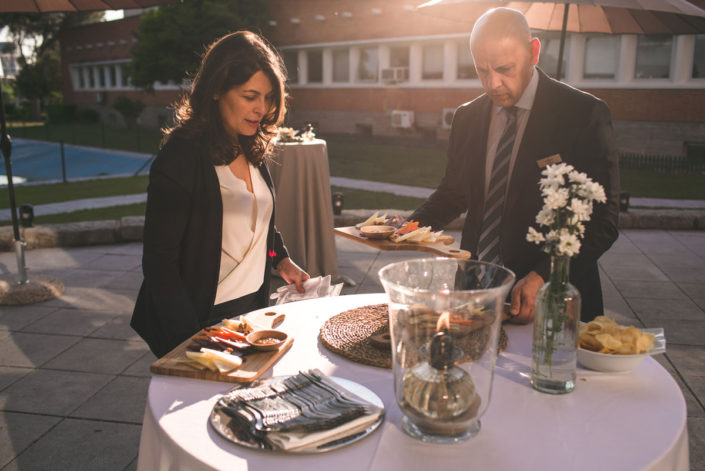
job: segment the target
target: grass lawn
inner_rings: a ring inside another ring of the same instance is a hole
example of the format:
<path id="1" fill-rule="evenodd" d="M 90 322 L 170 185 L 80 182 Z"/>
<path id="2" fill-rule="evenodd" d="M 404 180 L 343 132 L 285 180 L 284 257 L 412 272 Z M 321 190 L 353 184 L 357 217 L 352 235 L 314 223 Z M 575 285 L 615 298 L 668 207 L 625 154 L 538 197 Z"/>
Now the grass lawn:
<path id="1" fill-rule="evenodd" d="M 322 137 L 327 140 L 331 175 L 357 179 L 433 188 L 438 184 L 444 172 L 446 160 L 445 151 L 440 147 L 403 146 L 366 142 L 364 137 Z M 13 127 L 12 136 L 66 141 L 84 145 L 105 146 L 120 149 L 146 152 L 156 150 L 160 138 L 157 130 L 140 130 L 139 144 L 136 131 L 113 129 L 96 125 L 71 125 L 61 126 L 27 125 L 20 128 Z M 27 204 L 37 205 L 86 198 L 111 196 L 146 192 L 148 176 L 124 178 L 113 178 L 44 185 L 16 185 L 16 205 Z M 677 199 L 705 199 L 705 175 L 676 175 L 640 170 L 621 170 L 621 189 L 634 197 L 672 198 Z M 424 200 L 384 193 L 334 187 L 332 191 L 343 192 L 345 209 L 373 209 L 378 208 L 415 209 Z M 52 216 L 34 217 L 37 224 L 43 224 L 104 219 L 116 219 L 123 216 L 144 214 L 144 204 L 81 211 Z M 0 209 L 9 207 L 7 189 L 0 188 Z M 10 222 L 0 222 L 4 226 Z"/>
<path id="2" fill-rule="evenodd" d="M 145 212 L 146 203 L 140 203 L 136 204 L 77 211 L 73 212 L 42 216 L 36 216 L 34 219 L 34 225 L 60 224 L 63 223 L 88 221 L 111 220 L 116 220 L 126 216 L 143 216 Z M 0 225 L 10 225 L 12 221 L 1 221 Z"/>
<path id="3" fill-rule="evenodd" d="M 56 183 L 44 185 L 15 185 L 15 198 L 17 206 L 24 204 L 39 205 L 88 198 L 103 197 L 142 193 L 147 191 L 148 178 L 145 174 L 135 177 L 98 179 L 94 180 L 86 180 L 64 183 Z M 10 208 L 7 188 L 0 188 L 0 209 Z"/>
<path id="4" fill-rule="evenodd" d="M 356 179 L 367 180 L 429 188 L 435 188 L 443 176 L 447 159 L 445 150 L 437 148 L 407 147 L 365 143 L 363 137 L 359 140 L 331 138 L 327 140 L 331 175 Z"/>
<path id="5" fill-rule="evenodd" d="M 692 199 L 705 200 L 705 175 L 673 175 L 644 170 L 626 169 L 622 169 L 620 173 L 621 187 L 621 191 L 627 192 L 633 197 L 669 198 L 676 199 Z"/>

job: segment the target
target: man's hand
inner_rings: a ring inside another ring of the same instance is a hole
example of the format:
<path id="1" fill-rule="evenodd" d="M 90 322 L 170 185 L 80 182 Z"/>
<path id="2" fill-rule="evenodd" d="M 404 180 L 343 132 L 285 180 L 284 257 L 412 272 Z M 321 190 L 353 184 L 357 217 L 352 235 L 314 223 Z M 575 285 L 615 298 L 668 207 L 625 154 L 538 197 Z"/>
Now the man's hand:
<path id="1" fill-rule="evenodd" d="M 514 323 L 521 323 L 526 324 L 533 320 L 535 313 L 535 303 L 537 291 L 544 283 L 543 278 L 532 270 L 530 273 L 516 283 L 511 292 L 511 303 L 509 312 L 513 317 L 509 320 Z"/>
<path id="2" fill-rule="evenodd" d="M 277 269 L 283 280 L 288 284 L 295 284 L 296 288 L 299 293 L 304 293 L 305 291 L 302 283 L 310 278 L 310 276 L 293 262 L 288 256 L 279 262 Z"/>

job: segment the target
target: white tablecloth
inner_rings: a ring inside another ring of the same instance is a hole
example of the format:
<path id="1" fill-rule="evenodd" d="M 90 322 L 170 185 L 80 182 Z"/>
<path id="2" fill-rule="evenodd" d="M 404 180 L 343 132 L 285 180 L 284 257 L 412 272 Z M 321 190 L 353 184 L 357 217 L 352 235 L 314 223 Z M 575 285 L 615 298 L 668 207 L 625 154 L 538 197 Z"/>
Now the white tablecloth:
<path id="1" fill-rule="evenodd" d="M 309 471 L 377 470 L 382 471 L 445 470 L 616 470 L 687 471 L 689 467 L 685 401 L 679 388 L 668 372 L 650 357 L 630 374 L 608 374 L 579 369 L 576 390 L 570 394 L 555 396 L 534 392 L 529 383 L 531 326 L 505 326 L 509 336 L 508 348 L 498 358 L 491 403 L 482 420 L 482 429 L 476 437 L 458 445 L 436 445 L 423 443 L 404 434 L 400 429 L 401 413 L 394 399 L 391 371 L 354 363 L 328 351 L 317 339 L 320 327 L 325 320 L 341 311 L 362 305 L 387 302 L 384 293 L 325 298 L 277 306 L 276 310 L 286 313 L 286 320 L 278 327 L 294 337 L 294 346 L 265 376 L 293 374 L 302 369 L 317 367 L 327 374 L 349 379 L 365 386 L 381 397 L 387 410 L 385 421 L 375 433 L 354 444 L 328 453 L 304 455 L 294 455 L 253 450 L 235 445 L 220 437 L 208 424 L 209 413 L 219 396 L 231 388 L 232 384 L 154 375 L 150 384 L 142 432 L 138 470 L 272 470 L 279 469 Z"/>

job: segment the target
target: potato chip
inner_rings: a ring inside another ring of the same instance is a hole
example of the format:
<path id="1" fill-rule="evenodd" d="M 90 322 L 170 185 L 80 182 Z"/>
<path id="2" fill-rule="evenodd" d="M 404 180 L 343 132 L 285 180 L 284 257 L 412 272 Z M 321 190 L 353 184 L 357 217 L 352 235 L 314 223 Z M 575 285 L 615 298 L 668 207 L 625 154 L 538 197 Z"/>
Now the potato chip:
<path id="1" fill-rule="evenodd" d="M 578 343 L 581 348 L 588 350 L 602 353 L 627 355 L 632 354 L 640 354 L 652 349 L 654 345 L 654 335 L 645 333 L 635 326 L 621 326 L 611 319 L 605 316 L 598 316 L 592 321 L 579 327 L 579 336 Z"/>

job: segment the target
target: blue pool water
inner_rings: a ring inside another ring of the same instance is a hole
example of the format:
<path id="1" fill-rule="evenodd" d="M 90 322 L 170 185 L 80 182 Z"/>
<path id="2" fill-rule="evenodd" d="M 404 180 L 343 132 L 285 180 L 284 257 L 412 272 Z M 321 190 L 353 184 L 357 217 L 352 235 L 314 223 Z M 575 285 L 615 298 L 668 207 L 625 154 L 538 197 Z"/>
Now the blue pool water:
<path id="1" fill-rule="evenodd" d="M 151 163 L 149 160 L 152 155 L 138 153 L 70 145 L 64 144 L 64 151 L 66 174 L 67 180 L 86 178 L 97 176 L 126 175 L 131 175 L 141 169 L 140 174 L 148 174 Z M 28 182 L 62 180 L 61 150 L 59 143 L 55 143 L 22 139 L 13 139 L 11 159 L 14 182 L 23 181 Z M 6 180 L 4 160 L 0 166 L 0 173 L 4 184 Z"/>

